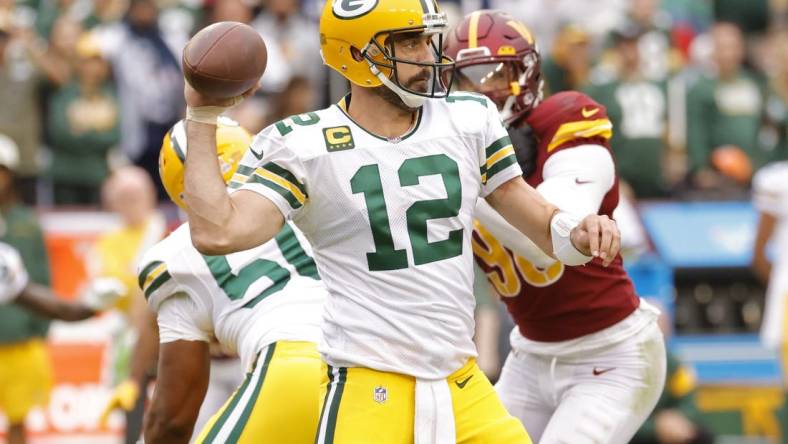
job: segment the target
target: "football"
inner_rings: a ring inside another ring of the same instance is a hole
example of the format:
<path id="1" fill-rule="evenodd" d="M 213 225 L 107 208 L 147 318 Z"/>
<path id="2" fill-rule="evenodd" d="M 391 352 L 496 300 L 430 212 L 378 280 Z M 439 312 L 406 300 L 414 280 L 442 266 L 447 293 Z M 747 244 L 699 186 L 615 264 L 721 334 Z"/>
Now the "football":
<path id="1" fill-rule="evenodd" d="M 184 48 L 182 58 L 183 71 L 186 81 L 196 90 L 207 97 L 221 99 L 239 96 L 258 83 L 265 70 L 267 61 L 267 51 L 263 39 L 253 28 L 243 23 L 226 21 L 207 26 L 194 35 Z"/>

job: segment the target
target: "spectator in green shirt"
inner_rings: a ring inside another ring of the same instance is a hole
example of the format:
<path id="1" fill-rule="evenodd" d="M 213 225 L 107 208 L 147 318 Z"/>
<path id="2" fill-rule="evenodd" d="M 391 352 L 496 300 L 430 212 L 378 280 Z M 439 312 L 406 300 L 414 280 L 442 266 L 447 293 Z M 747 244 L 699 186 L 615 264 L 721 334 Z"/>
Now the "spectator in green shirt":
<path id="1" fill-rule="evenodd" d="M 91 34 L 84 34 L 77 44 L 77 79 L 58 90 L 50 100 L 48 128 L 54 157 L 51 169 L 56 204 L 85 205 L 94 205 L 100 202 L 100 187 L 108 174 L 107 156 L 110 149 L 117 145 L 120 139 L 119 124 L 120 120 L 119 109 L 114 90 L 108 81 L 109 65 L 102 57 L 98 46 Z"/>
<path id="2" fill-rule="evenodd" d="M 578 90 L 586 86 L 591 69 L 590 38 L 589 34 L 578 25 L 568 24 L 561 28 L 554 42 L 548 57 L 545 58 L 541 68 L 546 88 L 545 96 L 548 96 L 565 90 Z"/>
<path id="3" fill-rule="evenodd" d="M 613 32 L 615 71 L 611 80 L 590 86 L 586 91 L 589 95 L 605 107 L 615 129 L 611 143 L 617 162 L 617 172 L 632 188 L 637 198 L 664 197 L 667 193 L 662 167 L 664 158 L 667 120 L 666 90 L 664 82 L 650 80 L 643 74 L 638 42 L 644 30 L 634 23 L 629 23 Z"/>
<path id="4" fill-rule="evenodd" d="M 0 306 L 0 375 L 0 410 L 8 417 L 9 423 L 8 439 L 10 444 L 24 443 L 24 419 L 32 407 L 46 403 L 51 385 L 51 371 L 43 340 L 46 336 L 49 324 L 47 320 L 37 316 L 17 304 Z M 18 250 L 27 269 L 31 282 L 47 286 L 50 282 L 48 259 L 40 226 L 32 209 L 17 202 L 14 184 L 14 170 L 19 163 L 18 147 L 10 138 L 0 138 L 0 241 L 10 245 Z"/>
<path id="5" fill-rule="evenodd" d="M 776 161 L 788 159 L 788 28 L 773 33 L 770 40 L 771 48 L 774 59 L 774 66 L 769 75 L 768 96 L 766 102 L 764 124 L 761 134 L 760 141 L 765 150 L 770 151 L 772 160 Z"/>
<path id="6" fill-rule="evenodd" d="M 727 146 L 743 150 L 755 170 L 770 160 L 771 153 L 763 149 L 758 140 L 764 107 L 763 89 L 760 80 L 744 66 L 745 49 L 743 36 L 738 27 L 731 23 L 715 23 L 710 32 L 713 44 L 713 60 L 716 68 L 713 74 L 702 76 L 689 90 L 687 96 L 687 142 L 688 168 L 692 185 L 697 189 L 706 190 L 719 189 L 730 181 L 712 166 L 713 151 Z"/>

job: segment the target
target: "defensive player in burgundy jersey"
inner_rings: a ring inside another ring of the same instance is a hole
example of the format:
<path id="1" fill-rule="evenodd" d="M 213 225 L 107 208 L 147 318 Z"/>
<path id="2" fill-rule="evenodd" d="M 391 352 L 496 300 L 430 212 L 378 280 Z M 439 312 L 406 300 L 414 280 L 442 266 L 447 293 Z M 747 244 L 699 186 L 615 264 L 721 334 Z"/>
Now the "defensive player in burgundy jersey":
<path id="1" fill-rule="evenodd" d="M 476 259 L 507 306 L 517 325 L 511 335 L 512 349 L 496 388 L 508 410 L 522 421 L 536 443 L 627 443 L 654 407 L 665 383 L 665 343 L 655 321 L 659 312 L 638 297 L 618 255 L 607 268 L 599 257 L 582 266 L 566 266 L 540 251 L 481 201 L 472 242 Z M 468 15 L 447 37 L 446 53 L 455 60 L 459 89 L 481 92 L 497 103 L 506 124 L 527 182 L 555 206 L 579 218 L 589 214 L 612 215 L 619 201 L 618 182 L 609 143 L 613 128 L 604 108 L 582 93 L 568 90 L 542 101 L 539 52 L 528 28 L 502 11 L 482 10 Z"/>

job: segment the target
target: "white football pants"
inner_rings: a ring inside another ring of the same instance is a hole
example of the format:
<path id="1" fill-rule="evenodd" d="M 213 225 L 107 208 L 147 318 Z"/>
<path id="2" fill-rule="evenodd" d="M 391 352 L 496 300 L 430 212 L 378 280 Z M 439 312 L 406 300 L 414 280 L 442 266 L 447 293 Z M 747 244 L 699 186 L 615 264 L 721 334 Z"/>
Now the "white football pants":
<path id="1" fill-rule="evenodd" d="M 597 348 L 584 353 L 562 357 L 538 355 L 512 349 L 505 363 L 496 390 L 509 412 L 522 421 L 535 444 L 624 444 L 628 442 L 652 411 L 662 392 L 665 383 L 666 363 L 664 339 L 655 321 L 631 337 L 607 347 Z"/>

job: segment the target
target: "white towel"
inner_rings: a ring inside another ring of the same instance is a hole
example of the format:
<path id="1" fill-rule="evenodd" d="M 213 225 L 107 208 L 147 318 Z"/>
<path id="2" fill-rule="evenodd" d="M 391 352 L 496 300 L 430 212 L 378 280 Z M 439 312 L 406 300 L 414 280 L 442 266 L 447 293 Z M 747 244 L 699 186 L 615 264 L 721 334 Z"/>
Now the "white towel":
<path id="1" fill-rule="evenodd" d="M 417 378 L 416 383 L 414 433 L 414 444 L 456 444 L 455 425 L 451 395 L 447 380 L 421 380 Z"/>

